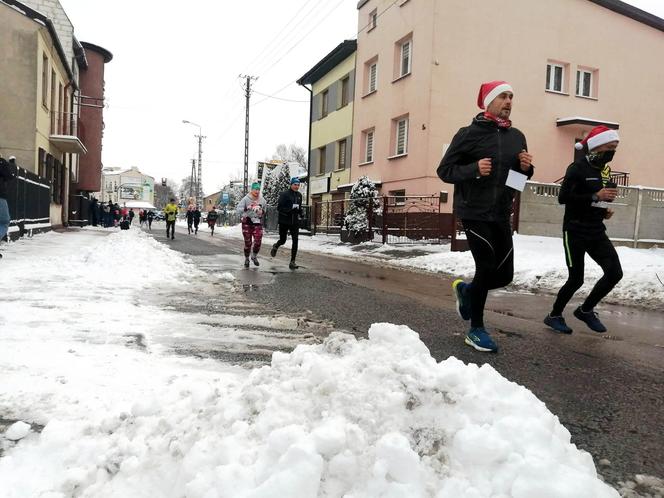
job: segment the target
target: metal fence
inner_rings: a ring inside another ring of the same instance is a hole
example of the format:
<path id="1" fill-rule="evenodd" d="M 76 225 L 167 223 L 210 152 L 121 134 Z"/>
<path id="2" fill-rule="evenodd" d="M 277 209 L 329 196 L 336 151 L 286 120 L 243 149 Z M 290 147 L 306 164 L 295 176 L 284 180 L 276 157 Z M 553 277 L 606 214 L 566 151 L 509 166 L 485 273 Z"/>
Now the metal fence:
<path id="1" fill-rule="evenodd" d="M 311 221 L 312 233 L 316 234 L 341 235 L 341 239 L 345 241 L 379 240 L 383 243 L 396 244 L 441 243 L 452 238 L 455 225 L 453 214 L 441 212 L 441 204 L 439 196 L 384 196 L 379 199 L 381 209 L 375 210 L 373 201 L 348 199 L 316 202 L 312 207 Z M 361 203 L 360 209 L 366 209 L 366 231 L 361 234 L 349 234 L 344 225 L 348 213 L 355 202 Z"/>
<path id="2" fill-rule="evenodd" d="M 51 188 L 47 180 L 31 172 L 19 167 L 16 171 L 15 181 L 10 181 L 7 185 L 7 200 L 11 218 L 8 235 L 12 240 L 37 231 L 50 228 L 50 206 Z"/>

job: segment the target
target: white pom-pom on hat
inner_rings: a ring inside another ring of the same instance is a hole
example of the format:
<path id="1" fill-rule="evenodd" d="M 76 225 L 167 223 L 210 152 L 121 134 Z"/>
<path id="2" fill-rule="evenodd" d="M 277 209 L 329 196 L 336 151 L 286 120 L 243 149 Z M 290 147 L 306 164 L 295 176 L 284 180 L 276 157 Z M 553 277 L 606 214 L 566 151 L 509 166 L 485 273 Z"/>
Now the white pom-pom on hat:
<path id="1" fill-rule="evenodd" d="M 575 150 L 582 150 L 584 146 L 588 146 L 588 150 L 592 150 L 602 145 L 615 141 L 620 141 L 617 131 L 601 125 L 594 128 L 589 132 L 588 136 L 581 141 L 575 144 Z"/>

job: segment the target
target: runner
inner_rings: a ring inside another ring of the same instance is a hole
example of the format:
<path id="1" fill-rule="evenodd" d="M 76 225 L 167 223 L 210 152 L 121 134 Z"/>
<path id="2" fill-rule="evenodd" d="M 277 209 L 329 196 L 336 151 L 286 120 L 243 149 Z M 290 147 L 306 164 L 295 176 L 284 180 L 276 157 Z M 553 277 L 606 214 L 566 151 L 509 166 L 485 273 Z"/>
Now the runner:
<path id="1" fill-rule="evenodd" d="M 511 186 L 515 176 L 523 180 L 533 175 L 532 157 L 527 151 L 526 139 L 522 132 L 512 126 L 510 120 L 513 98 L 513 88 L 503 80 L 481 84 L 477 104 L 483 111 L 476 116 L 468 127 L 461 128 L 454 137 L 437 170 L 437 174 L 444 182 L 454 184 L 454 212 L 462 222 L 475 264 L 475 274 L 471 284 L 459 279 L 453 283 L 459 314 L 464 320 L 470 320 L 470 328 L 465 338 L 466 344 L 481 352 L 497 352 L 497 346 L 484 326 L 484 309 L 489 290 L 505 286 L 511 282 L 513 277 L 513 248 L 510 215 L 515 191 Z"/>
<path id="2" fill-rule="evenodd" d="M 167 204 L 163 211 L 166 219 L 166 231 L 167 239 L 169 236 L 169 229 L 170 231 L 170 237 L 173 241 L 174 237 L 175 224 L 177 217 L 178 212 L 178 208 L 175 203 L 175 199 L 171 197 L 169 204 Z"/>
<path id="3" fill-rule="evenodd" d="M 575 145 L 576 150 L 585 150 L 586 155 L 573 163 L 568 168 L 560 190 L 558 199 L 565 207 L 563 226 L 563 241 L 569 276 L 559 292 L 550 313 L 544 318 L 544 323 L 558 332 L 570 334 L 574 331 L 567 325 L 562 314 L 566 306 L 576 291 L 584 284 L 584 261 L 586 252 L 602 269 L 604 274 L 595 285 L 583 304 L 574 310 L 574 316 L 585 323 L 591 330 L 600 333 L 608 331 L 593 308 L 609 293 L 622 278 L 623 274 L 619 258 L 613 245 L 607 236 L 604 220 L 612 218 L 613 212 L 608 206 L 618 195 L 617 185 L 611 181 L 611 170 L 608 164 L 613 158 L 620 141 L 617 131 L 601 126 L 594 127 L 586 138 Z"/>
<path id="4" fill-rule="evenodd" d="M 251 184 L 251 190 L 237 205 L 236 210 L 237 214 L 241 216 L 242 226 L 242 231 L 244 239 L 244 251 L 245 259 L 244 266 L 248 269 L 250 262 L 250 257 L 255 266 L 259 266 L 259 262 L 257 256 L 261 246 L 263 231 L 262 225 L 266 206 L 266 201 L 260 194 L 260 184 L 257 182 Z"/>
<path id="5" fill-rule="evenodd" d="M 200 222 L 201 216 L 201 212 L 198 206 L 195 206 L 195 207 L 193 211 L 193 218 L 194 234 L 197 235 L 198 229 Z"/>
<path id="6" fill-rule="evenodd" d="M 207 222 L 211 232 L 211 236 L 215 235 L 214 234 L 214 231 L 218 217 L 218 213 L 215 208 L 215 206 L 212 206 L 211 210 L 208 212 L 207 217 Z"/>
<path id="7" fill-rule="evenodd" d="M 286 242 L 288 233 L 290 232 L 292 241 L 291 256 L 291 260 L 288 267 L 293 270 L 299 268 L 295 261 L 298 249 L 299 224 L 302 214 L 302 196 L 299 192 L 300 181 L 298 177 L 293 177 L 290 182 L 290 188 L 281 193 L 278 202 L 279 224 L 279 240 L 273 245 L 270 253 L 272 257 L 276 256 L 279 247 Z"/>

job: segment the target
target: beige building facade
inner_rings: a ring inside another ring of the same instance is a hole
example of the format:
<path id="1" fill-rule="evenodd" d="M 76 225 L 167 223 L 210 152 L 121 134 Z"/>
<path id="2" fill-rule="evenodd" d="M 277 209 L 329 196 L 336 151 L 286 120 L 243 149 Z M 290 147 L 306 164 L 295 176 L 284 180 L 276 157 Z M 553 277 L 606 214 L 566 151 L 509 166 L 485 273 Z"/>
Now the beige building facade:
<path id="1" fill-rule="evenodd" d="M 340 188 L 350 183 L 350 161 L 353 144 L 352 140 L 355 73 L 355 52 L 357 44 L 355 40 L 345 40 L 329 53 L 302 77 L 297 82 L 302 85 L 309 85 L 312 97 L 311 110 L 308 185 L 308 192 L 311 203 L 344 199 L 345 194 Z"/>
<path id="2" fill-rule="evenodd" d="M 0 24 L 12 28 L 0 31 L 0 46 L 5 47 L 0 58 L 0 72 L 6 76 L 0 88 L 0 102 L 3 118 L 0 122 L 0 152 L 5 156 L 15 155 L 19 166 L 46 179 L 50 185 L 50 226 L 66 225 L 70 173 L 77 163 L 77 155 L 86 153 L 86 148 L 76 134 L 76 124 L 71 112 L 73 98 L 77 85 L 65 52 L 52 22 L 41 14 L 25 6 L 15 8 L 0 2 Z"/>
<path id="3" fill-rule="evenodd" d="M 534 180 L 549 182 L 561 178 L 574 158 L 574 144 L 599 123 L 618 129 L 622 140 L 611 169 L 628 173 L 630 183 L 664 188 L 664 176 L 660 163 L 664 146 L 664 122 L 656 118 L 664 112 L 661 84 L 664 79 L 664 21 L 618 0 L 511 0 L 508 11 L 488 13 L 484 2 L 457 0 L 361 0 L 358 4 L 358 33 L 351 180 L 364 175 L 381 184 L 382 195 L 435 195 L 453 189 L 439 180 L 435 171 L 445 150 L 459 127 L 467 126 L 480 110 L 475 103 L 481 82 L 505 79 L 514 87 L 513 124 L 525 133 L 536 167 Z"/>
<path id="4" fill-rule="evenodd" d="M 98 194 L 98 198 L 103 202 L 107 202 L 118 203 L 121 207 L 125 204 L 132 201 L 142 201 L 154 205 L 155 200 L 154 177 L 141 173 L 137 167 L 131 167 L 130 169 L 122 170 L 118 168 L 105 168 L 102 172 L 102 186 L 103 190 Z"/>

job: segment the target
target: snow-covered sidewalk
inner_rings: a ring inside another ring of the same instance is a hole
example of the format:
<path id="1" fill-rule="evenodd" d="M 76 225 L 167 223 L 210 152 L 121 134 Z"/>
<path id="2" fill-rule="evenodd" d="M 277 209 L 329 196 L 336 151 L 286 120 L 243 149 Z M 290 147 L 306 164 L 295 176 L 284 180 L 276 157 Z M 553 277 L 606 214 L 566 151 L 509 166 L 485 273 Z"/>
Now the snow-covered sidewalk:
<path id="1" fill-rule="evenodd" d="M 617 492 L 599 480 L 591 456 L 570 444 L 570 434 L 530 391 L 505 379 L 489 366 L 467 365 L 454 358 L 437 363 L 412 329 L 390 324 L 373 324 L 367 341 L 336 331 L 319 344 L 298 345 L 292 353 L 275 353 L 269 365 L 251 369 L 231 366 L 217 361 L 181 357 L 155 345 L 146 349 L 127 347 L 126 336 L 141 333 L 149 345 L 153 336 L 166 334 L 195 335 L 198 327 L 172 307 L 141 303 L 140 296 L 156 290 L 163 296 L 184 292 L 193 280 L 211 278 L 224 289 L 219 299 L 232 299 L 232 276 L 203 274 L 192 262 L 136 229 L 108 235 L 92 229 L 63 234 L 52 233 L 10 244 L 0 265 L 6 286 L 0 308 L 0 497 L 7 497 L 266 497 L 310 497 L 589 498 L 618 497 Z"/>
<path id="2" fill-rule="evenodd" d="M 474 274 L 474 263 L 470 252 L 451 252 L 449 244 L 443 245 L 388 245 L 372 242 L 355 245 L 340 242 L 339 236 L 318 235 L 313 237 L 301 236 L 299 246 L 301 250 L 363 260 L 376 264 L 388 265 L 423 271 L 444 273 L 469 279 Z M 556 293 L 565 282 L 568 274 L 564 257 L 562 238 L 514 235 L 515 256 L 515 270 L 512 288 L 529 292 Z M 616 247 L 624 272 L 624 278 L 604 301 L 635 306 L 662 306 L 664 297 L 664 248 L 636 249 L 625 247 Z M 579 293 L 587 293 L 602 274 L 601 268 L 586 256 L 586 277 L 584 285 Z M 214 232 L 224 236 L 242 239 L 240 225 L 229 227 L 220 227 Z M 267 244 L 276 241 L 272 233 L 264 238 Z M 290 240 L 285 247 L 290 247 Z"/>

